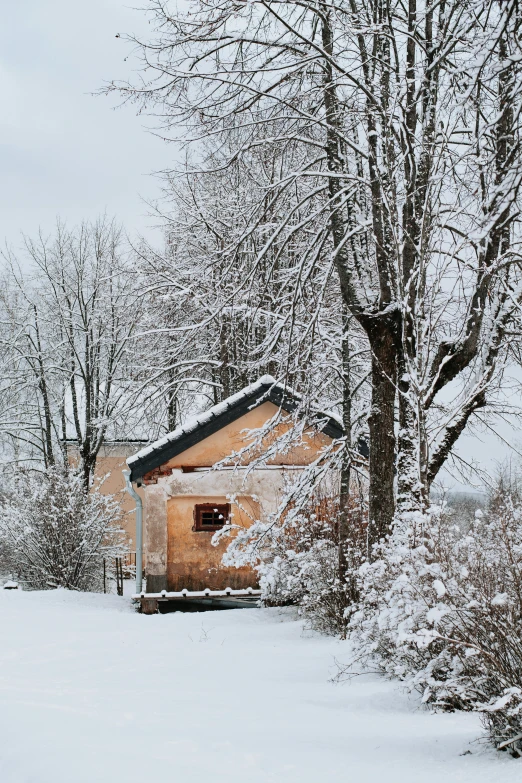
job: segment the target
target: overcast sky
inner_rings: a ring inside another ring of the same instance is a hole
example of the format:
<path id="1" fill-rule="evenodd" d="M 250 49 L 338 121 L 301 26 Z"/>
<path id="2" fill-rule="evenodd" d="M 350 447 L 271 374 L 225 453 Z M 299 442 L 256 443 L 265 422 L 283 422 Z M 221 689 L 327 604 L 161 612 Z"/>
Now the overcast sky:
<path id="1" fill-rule="evenodd" d="M 129 232 L 138 231 L 154 237 L 154 221 L 146 217 L 148 209 L 141 199 L 155 199 L 159 185 L 149 173 L 168 166 L 175 151 L 145 130 L 145 119 L 137 116 L 131 106 L 115 110 L 116 99 L 91 96 L 107 80 L 129 77 L 136 64 L 129 55 L 129 45 L 115 35 L 124 33 L 147 31 L 148 24 L 144 13 L 130 8 L 134 0 L 88 0 L 82 3 L 71 0 L 16 0 L 4 3 L 0 31 L 0 85 L 2 100 L 0 119 L 0 167 L 2 174 L 0 201 L 0 241 L 17 246 L 21 230 L 32 235 L 40 228 L 50 231 L 58 215 L 70 223 L 94 217 L 105 210 L 122 221 Z"/>

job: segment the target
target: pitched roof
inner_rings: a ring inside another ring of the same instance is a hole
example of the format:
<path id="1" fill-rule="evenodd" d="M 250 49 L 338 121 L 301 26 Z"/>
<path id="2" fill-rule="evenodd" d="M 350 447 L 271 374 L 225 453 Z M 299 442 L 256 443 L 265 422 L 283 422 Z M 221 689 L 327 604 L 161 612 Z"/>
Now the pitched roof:
<path id="1" fill-rule="evenodd" d="M 279 383 L 271 375 L 264 375 L 257 381 L 204 412 L 189 419 L 179 427 L 127 459 L 127 463 L 131 470 L 131 481 L 135 481 L 150 471 L 164 464 L 171 459 L 202 440 L 208 437 L 263 403 L 269 401 L 289 412 L 294 410 L 301 404 L 301 397 L 291 389 Z M 325 434 L 334 439 L 342 437 L 344 433 L 341 423 L 332 413 L 324 413 L 317 411 L 318 415 L 325 417 L 325 423 L 321 429 Z"/>

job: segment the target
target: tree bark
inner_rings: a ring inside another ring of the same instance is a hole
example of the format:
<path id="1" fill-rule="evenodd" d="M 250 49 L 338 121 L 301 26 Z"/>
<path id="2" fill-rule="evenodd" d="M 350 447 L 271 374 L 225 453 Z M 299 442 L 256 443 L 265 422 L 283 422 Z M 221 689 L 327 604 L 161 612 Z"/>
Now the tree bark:
<path id="1" fill-rule="evenodd" d="M 352 416 L 351 377 L 351 358 L 349 332 L 349 315 L 345 307 L 343 310 L 343 329 L 341 349 L 343 394 L 343 426 L 345 434 L 345 444 L 342 458 L 340 484 L 339 525 L 339 541 L 338 545 L 339 559 L 339 577 L 344 584 L 348 570 L 347 549 L 353 522 L 350 513 L 351 449 L 351 420 Z"/>
<path id="2" fill-rule="evenodd" d="M 397 330 L 399 310 L 390 306 L 392 295 L 391 269 L 384 255 L 386 224 L 380 206 L 380 186 L 376 171 L 372 170 L 372 197 L 375 203 L 372 208 L 374 227 L 377 238 L 377 262 L 381 295 L 379 313 L 369 312 L 361 306 L 352 280 L 350 259 L 345 240 L 345 227 L 340 206 L 344 184 L 338 174 L 344 174 L 344 151 L 341 144 L 340 123 L 340 111 L 331 63 L 327 59 L 324 63 L 324 103 L 327 121 L 326 154 L 328 170 L 336 175 L 329 178 L 330 211 L 331 230 L 342 299 L 346 309 L 354 315 L 368 336 L 372 353 L 372 397 L 369 421 L 370 457 L 368 544 L 368 555 L 371 559 L 373 546 L 390 531 L 395 508 L 394 488 L 395 448 L 394 417 L 397 370 Z M 333 33 L 329 14 L 325 14 L 322 26 L 322 38 L 325 51 L 333 55 Z M 369 111 L 368 116 L 370 132 L 373 128 L 372 115 Z"/>
<path id="3" fill-rule="evenodd" d="M 372 388 L 371 409 L 369 419 L 369 459 L 370 463 L 368 537 L 368 552 L 371 560 L 373 546 L 389 533 L 395 509 L 394 487 L 395 459 L 395 410 L 397 351 L 394 324 L 390 317 L 385 320 L 382 315 L 368 332 L 372 354 Z"/>

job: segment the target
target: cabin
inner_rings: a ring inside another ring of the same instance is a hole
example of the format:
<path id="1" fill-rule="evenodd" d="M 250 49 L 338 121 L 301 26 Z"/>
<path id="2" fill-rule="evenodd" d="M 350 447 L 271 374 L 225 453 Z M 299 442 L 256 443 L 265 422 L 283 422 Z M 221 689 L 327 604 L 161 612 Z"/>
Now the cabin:
<path id="1" fill-rule="evenodd" d="M 226 539 L 217 546 L 212 545 L 213 534 L 231 519 L 235 525 L 247 527 L 255 520 L 264 518 L 277 509 L 289 473 L 301 470 L 314 461 L 322 448 L 343 435 L 341 424 L 330 414 L 321 414 L 321 428 L 306 433 L 301 444 L 284 453 L 278 453 L 264 465 L 247 469 L 253 458 L 250 454 L 232 457 L 254 441 L 253 431 L 260 430 L 280 411 L 291 413 L 299 406 L 300 398 L 270 376 L 264 376 L 258 381 L 211 408 L 127 459 L 131 483 L 142 489 L 144 500 L 144 560 L 146 564 L 146 590 L 142 596 L 173 596 L 183 591 L 190 593 L 205 591 L 213 594 L 227 589 L 238 595 L 256 588 L 256 573 L 249 567 L 238 568 L 222 566 L 221 560 L 228 543 Z M 277 436 L 290 426 L 283 418 L 276 428 Z"/>

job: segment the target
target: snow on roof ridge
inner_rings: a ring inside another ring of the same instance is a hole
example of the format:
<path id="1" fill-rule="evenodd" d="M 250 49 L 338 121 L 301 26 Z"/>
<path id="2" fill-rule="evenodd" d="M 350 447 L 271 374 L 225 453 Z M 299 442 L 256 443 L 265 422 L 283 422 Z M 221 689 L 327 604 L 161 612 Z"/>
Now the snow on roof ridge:
<path id="1" fill-rule="evenodd" d="M 267 374 L 260 377 L 257 381 L 253 383 L 213 406 L 208 410 L 193 416 L 188 419 L 181 425 L 177 428 L 151 444 L 145 447 L 127 459 L 127 465 L 130 465 L 148 456 L 169 443 L 174 442 L 184 435 L 201 425 L 211 420 L 215 416 L 220 414 L 233 404 L 248 396 L 267 385 L 276 385 L 284 389 L 286 388 L 278 383 L 273 376 Z"/>

